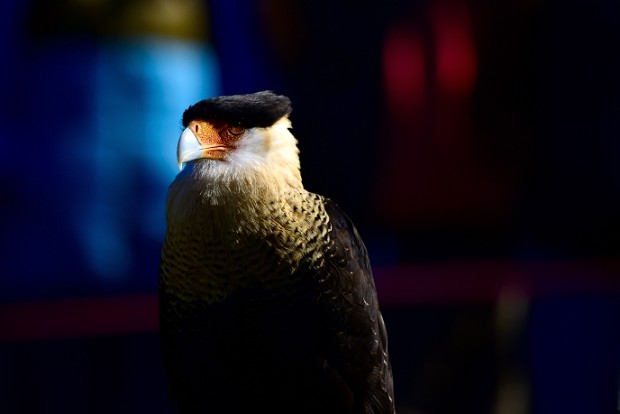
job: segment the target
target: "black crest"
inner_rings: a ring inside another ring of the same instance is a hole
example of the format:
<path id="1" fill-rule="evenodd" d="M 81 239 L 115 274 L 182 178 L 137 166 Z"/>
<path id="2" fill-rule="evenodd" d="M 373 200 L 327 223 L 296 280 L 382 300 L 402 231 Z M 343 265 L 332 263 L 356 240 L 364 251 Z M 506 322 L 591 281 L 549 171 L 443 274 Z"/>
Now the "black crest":
<path id="1" fill-rule="evenodd" d="M 225 121 L 230 124 L 238 125 L 247 128 L 271 126 L 278 120 L 291 112 L 292 108 L 289 98 L 281 95 L 277 95 L 270 91 L 263 91 L 252 94 L 224 96 L 206 99 L 198 102 L 185 110 L 183 114 L 182 123 L 185 128 L 193 120 L 203 120 L 216 119 Z"/>

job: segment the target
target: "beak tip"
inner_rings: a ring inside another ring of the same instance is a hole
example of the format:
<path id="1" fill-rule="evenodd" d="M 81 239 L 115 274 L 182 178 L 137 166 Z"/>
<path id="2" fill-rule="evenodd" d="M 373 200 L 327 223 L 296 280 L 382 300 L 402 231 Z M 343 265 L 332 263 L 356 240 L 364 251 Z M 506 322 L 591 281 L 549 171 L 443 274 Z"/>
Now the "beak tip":
<path id="1" fill-rule="evenodd" d="M 182 170 L 185 162 L 198 158 L 201 152 L 201 145 L 193 132 L 190 128 L 186 128 L 181 135 L 178 142 L 177 151 L 177 162 L 180 170 Z"/>

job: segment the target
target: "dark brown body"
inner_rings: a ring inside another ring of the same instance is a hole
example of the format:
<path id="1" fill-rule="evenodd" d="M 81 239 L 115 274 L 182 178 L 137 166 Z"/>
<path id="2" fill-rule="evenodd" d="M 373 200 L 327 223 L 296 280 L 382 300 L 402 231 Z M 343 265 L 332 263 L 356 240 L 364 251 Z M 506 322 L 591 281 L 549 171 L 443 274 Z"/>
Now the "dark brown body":
<path id="1" fill-rule="evenodd" d="M 334 203 L 304 191 L 294 191 L 269 200 L 220 198 L 217 203 L 175 192 L 173 183 L 168 204 L 168 231 L 163 249 L 160 276 L 160 307 L 162 343 L 169 384 L 173 398 L 182 413 L 390 413 L 394 411 L 391 370 L 387 354 L 387 336 L 379 309 L 366 250 L 353 225 Z"/>

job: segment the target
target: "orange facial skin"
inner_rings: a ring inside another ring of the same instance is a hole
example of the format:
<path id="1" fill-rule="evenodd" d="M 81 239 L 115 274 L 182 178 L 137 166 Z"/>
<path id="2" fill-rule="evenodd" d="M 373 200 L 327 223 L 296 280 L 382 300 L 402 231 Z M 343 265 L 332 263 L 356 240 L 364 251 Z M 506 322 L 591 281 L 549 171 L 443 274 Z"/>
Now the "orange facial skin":
<path id="1" fill-rule="evenodd" d="M 194 120 L 187 125 L 193 132 L 203 149 L 203 157 L 213 159 L 222 159 L 227 152 L 235 148 L 235 143 L 246 130 L 242 126 L 230 125 L 224 121 L 218 120 Z"/>

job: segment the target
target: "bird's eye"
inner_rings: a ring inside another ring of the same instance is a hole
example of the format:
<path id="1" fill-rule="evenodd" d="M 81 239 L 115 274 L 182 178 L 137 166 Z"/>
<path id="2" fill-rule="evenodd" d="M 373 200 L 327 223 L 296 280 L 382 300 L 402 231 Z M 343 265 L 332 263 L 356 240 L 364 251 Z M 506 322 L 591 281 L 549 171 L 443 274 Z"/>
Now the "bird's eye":
<path id="1" fill-rule="evenodd" d="M 229 126 L 228 130 L 230 133 L 231 134 L 237 136 L 242 134 L 245 132 L 245 128 L 244 128 L 240 126 Z"/>

